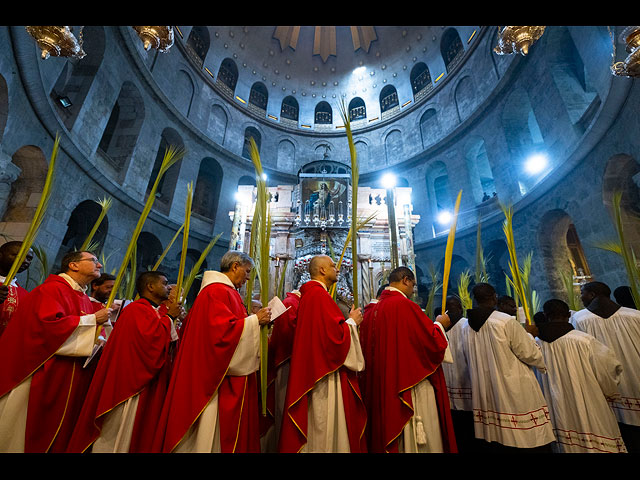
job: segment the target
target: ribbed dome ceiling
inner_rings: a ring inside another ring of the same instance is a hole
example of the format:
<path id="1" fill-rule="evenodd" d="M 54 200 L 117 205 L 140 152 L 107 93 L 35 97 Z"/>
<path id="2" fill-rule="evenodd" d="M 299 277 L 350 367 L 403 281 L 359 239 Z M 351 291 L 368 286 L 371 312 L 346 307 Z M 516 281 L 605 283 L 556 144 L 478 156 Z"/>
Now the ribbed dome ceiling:
<path id="1" fill-rule="evenodd" d="M 411 69 L 416 62 L 441 63 L 440 39 L 447 26 L 391 26 L 357 27 L 346 26 L 324 27 L 305 26 L 293 27 L 261 26 L 209 26 L 210 48 L 218 59 L 229 57 L 235 61 L 242 77 L 244 68 L 258 81 L 262 81 L 270 91 L 279 90 L 286 94 L 295 94 L 299 101 L 306 98 L 313 104 L 322 99 L 332 100 L 343 95 L 348 98 L 378 92 L 387 83 L 396 84 L 408 79 Z M 463 44 L 468 40 L 464 36 L 480 27 L 458 27 Z"/>

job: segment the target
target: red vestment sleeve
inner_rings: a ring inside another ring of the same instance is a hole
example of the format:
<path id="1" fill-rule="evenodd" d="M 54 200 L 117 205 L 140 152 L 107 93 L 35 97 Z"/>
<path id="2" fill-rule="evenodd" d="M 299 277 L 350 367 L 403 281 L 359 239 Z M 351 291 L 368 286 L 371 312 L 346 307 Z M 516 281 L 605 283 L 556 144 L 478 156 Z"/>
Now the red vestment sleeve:
<path id="1" fill-rule="evenodd" d="M 86 357 L 72 357 L 58 356 L 54 353 L 59 349 L 79 325 L 80 316 L 93 313 L 91 302 L 85 294 L 75 290 L 59 275 L 50 275 L 42 284 L 31 291 L 0 338 L 0 363 L 3 367 L 0 371 L 0 396 L 5 395 L 27 378 L 32 377 L 27 418 L 27 429 L 25 441 L 25 452 L 64 451 L 86 392 L 86 377 L 80 368 Z"/>
<path id="2" fill-rule="evenodd" d="M 251 443 L 251 448 L 259 448 L 257 387 L 255 373 L 245 377 L 227 377 L 226 373 L 243 331 L 247 313 L 240 296 L 236 290 L 222 283 L 212 283 L 204 288 L 198 295 L 184 323 L 167 393 L 154 442 L 154 451 L 172 452 L 196 421 L 214 394 L 218 391 L 220 412 L 225 411 L 227 415 L 220 415 L 220 436 L 223 452 L 245 449 L 247 442 Z M 244 438 L 252 435 L 255 427 L 255 440 Z"/>
<path id="3" fill-rule="evenodd" d="M 124 308 L 105 346 L 98 364 L 72 438 L 68 451 L 78 453 L 85 451 L 98 437 L 106 414 L 122 403 L 139 393 L 144 392 L 139 401 L 130 448 L 130 453 L 150 452 L 155 424 L 159 415 L 166 388 L 166 371 L 169 367 L 169 348 L 171 340 L 171 320 L 166 315 L 162 316 L 147 300 L 140 298 Z M 153 391 L 152 396 L 146 391 L 150 387 Z M 140 423 L 146 425 L 145 429 L 139 428 Z"/>
<path id="4" fill-rule="evenodd" d="M 397 440 L 407 422 L 412 418 L 414 412 L 411 396 L 411 388 L 428 378 L 434 388 L 445 453 L 452 453 L 457 451 L 452 425 L 449 401 L 441 365 L 447 346 L 447 341 L 443 332 L 428 318 L 417 304 L 398 292 L 385 290 L 382 294 L 371 319 L 369 343 L 365 352 L 365 363 L 368 370 L 367 381 L 367 404 L 371 406 L 369 412 L 372 453 L 397 451 Z"/>
<path id="5" fill-rule="evenodd" d="M 364 430 L 366 422 L 366 414 L 359 390 L 356 373 L 343 366 L 351 344 L 350 332 L 342 312 L 322 285 L 315 281 L 310 281 L 302 285 L 294 338 L 279 448 L 281 452 L 297 453 L 305 445 L 307 434 L 308 396 L 317 382 L 330 373 L 338 372 L 340 376 L 345 413 L 350 440 L 351 452 L 358 453 L 365 451 L 364 438 Z"/>

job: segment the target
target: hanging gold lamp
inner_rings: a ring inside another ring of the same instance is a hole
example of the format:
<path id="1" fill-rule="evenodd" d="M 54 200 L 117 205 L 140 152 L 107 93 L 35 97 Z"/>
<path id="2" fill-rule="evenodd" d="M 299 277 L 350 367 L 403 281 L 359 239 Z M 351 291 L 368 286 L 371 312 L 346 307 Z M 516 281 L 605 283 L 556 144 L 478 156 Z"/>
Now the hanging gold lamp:
<path id="1" fill-rule="evenodd" d="M 627 26 L 621 33 L 618 38 L 621 43 L 625 43 L 627 53 L 630 53 L 625 60 L 613 63 L 611 70 L 614 75 L 619 76 L 625 76 L 629 77 L 640 78 L 640 26 Z M 614 59 L 615 57 L 615 42 L 614 44 Z"/>
<path id="2" fill-rule="evenodd" d="M 151 47 L 163 53 L 167 52 L 174 42 L 173 30 L 171 26 L 133 26 L 132 28 L 135 30 L 143 43 L 144 49 L 148 51 Z"/>
<path id="3" fill-rule="evenodd" d="M 51 56 L 64 57 L 69 57 L 81 59 L 86 55 L 82 47 L 82 26 L 80 32 L 80 41 L 72 34 L 72 27 L 66 26 L 26 26 L 26 31 L 36 40 L 37 44 L 41 50 L 41 58 L 44 60 Z"/>
<path id="4" fill-rule="evenodd" d="M 543 35 L 546 26 L 505 26 L 498 29 L 498 43 L 494 50 L 494 52 L 500 55 L 504 55 L 518 53 L 524 56 L 528 54 L 529 48 Z"/>

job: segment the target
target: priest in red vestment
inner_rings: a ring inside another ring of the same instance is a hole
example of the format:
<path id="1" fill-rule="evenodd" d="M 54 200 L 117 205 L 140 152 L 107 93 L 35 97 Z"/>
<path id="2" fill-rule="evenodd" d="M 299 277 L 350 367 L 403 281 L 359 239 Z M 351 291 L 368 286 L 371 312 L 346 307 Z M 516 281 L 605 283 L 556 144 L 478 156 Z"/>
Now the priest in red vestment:
<path id="1" fill-rule="evenodd" d="M 415 276 L 409 268 L 402 266 L 393 270 L 389 277 L 389 286 L 381 294 L 368 328 L 371 332 L 368 341 L 371 347 L 366 350 L 365 360 L 367 367 L 367 394 L 372 396 L 367 401 L 370 426 L 370 441 L 372 453 L 394 452 L 409 453 L 427 452 L 438 453 L 453 453 L 457 451 L 450 410 L 450 405 L 443 372 L 441 366 L 448 344 L 444 331 L 448 324 L 448 317 L 437 317 L 443 324 L 431 321 L 417 304 L 409 298 L 415 287 Z"/>
<path id="2" fill-rule="evenodd" d="M 206 271 L 203 276 L 202 287 L 184 322 L 166 398 L 155 437 L 154 451 L 185 453 L 207 452 L 238 453 L 260 453 L 258 381 L 256 373 L 259 367 L 260 352 L 259 329 L 270 322 L 270 307 L 264 307 L 254 314 L 249 315 L 238 290 L 248 280 L 254 261 L 243 252 L 229 251 L 222 257 L 220 271 Z"/>
<path id="3" fill-rule="evenodd" d="M 280 452 L 289 453 L 306 452 L 335 453 L 342 452 L 361 453 L 366 451 L 364 432 L 366 424 L 366 413 L 360 393 L 356 372 L 365 368 L 356 328 L 362 321 L 361 309 L 352 308 L 347 320 L 327 289 L 337 281 L 337 272 L 335 264 L 329 256 L 319 255 L 312 258 L 309 265 L 310 280 L 300 287 L 301 297 L 298 309 L 279 447 Z"/>
<path id="4" fill-rule="evenodd" d="M 148 271 L 139 275 L 135 286 L 140 298 L 126 306 L 120 315 L 101 356 L 68 449 L 70 453 L 94 452 L 111 453 L 150 453 L 157 420 L 160 414 L 166 392 L 171 367 L 169 354 L 171 342 L 177 340 L 174 323 L 183 313 L 182 306 L 169 299 L 171 288 L 164 273 L 156 271 Z"/>
<path id="5" fill-rule="evenodd" d="M 23 287 L 18 284 L 15 277 L 9 285 L 4 285 L 6 277 L 13 265 L 22 245 L 21 241 L 11 241 L 0 246 L 0 337 L 2 335 L 18 306 L 23 303 L 28 291 Z M 17 273 L 21 273 L 28 269 L 34 256 L 33 250 L 30 249 L 25 258 L 22 264 L 18 269 Z"/>
<path id="6" fill-rule="evenodd" d="M 65 452 L 88 388 L 86 371 L 81 368 L 93 350 L 97 328 L 108 320 L 111 309 L 103 308 L 95 313 L 86 291 L 88 284 L 100 275 L 101 264 L 91 252 L 77 251 L 64 255 L 61 266 L 62 274 L 49 276 L 43 284 L 33 289 L 0 339 L 0 448 L 0 452 Z"/>
<path id="7" fill-rule="evenodd" d="M 262 439 L 264 452 L 271 453 L 277 452 L 277 448 L 282 419 L 286 389 L 289 373 L 289 363 L 293 342 L 298 307 L 300 299 L 300 290 L 295 290 L 286 294 L 282 302 L 288 310 L 273 321 L 273 326 L 268 345 L 268 369 L 267 416 L 263 421 Z"/>

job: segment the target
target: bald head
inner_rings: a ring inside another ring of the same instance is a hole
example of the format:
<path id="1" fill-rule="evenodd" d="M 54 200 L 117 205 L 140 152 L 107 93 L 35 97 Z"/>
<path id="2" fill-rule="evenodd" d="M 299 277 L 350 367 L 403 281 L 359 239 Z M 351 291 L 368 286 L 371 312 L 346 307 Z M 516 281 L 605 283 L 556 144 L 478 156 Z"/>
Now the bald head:
<path id="1" fill-rule="evenodd" d="M 311 279 L 321 281 L 328 287 L 337 281 L 337 270 L 334 261 L 328 255 L 319 255 L 312 257 L 309 263 L 309 272 Z"/>

